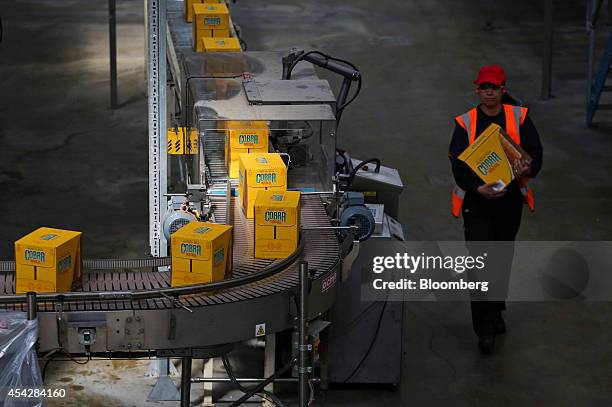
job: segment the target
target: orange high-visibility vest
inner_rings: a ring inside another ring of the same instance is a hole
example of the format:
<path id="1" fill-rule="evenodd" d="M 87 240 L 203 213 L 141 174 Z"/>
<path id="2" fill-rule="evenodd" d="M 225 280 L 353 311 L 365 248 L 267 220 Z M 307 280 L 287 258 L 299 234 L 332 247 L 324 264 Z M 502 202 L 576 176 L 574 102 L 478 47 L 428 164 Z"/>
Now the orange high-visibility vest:
<path id="1" fill-rule="evenodd" d="M 516 144 L 521 145 L 520 134 L 520 125 L 522 125 L 527 115 L 528 109 L 524 107 L 502 104 L 504 110 L 506 123 L 506 133 Z M 460 126 L 465 129 L 468 135 L 468 141 L 470 146 L 475 140 L 476 136 L 477 108 L 473 108 L 467 112 L 455 118 Z M 524 202 L 532 213 L 535 209 L 535 203 L 532 190 L 528 185 L 528 178 L 524 177 L 517 180 Z M 457 218 L 460 216 L 465 194 L 465 191 L 455 185 L 452 192 L 452 199 L 451 203 L 453 216 Z"/>

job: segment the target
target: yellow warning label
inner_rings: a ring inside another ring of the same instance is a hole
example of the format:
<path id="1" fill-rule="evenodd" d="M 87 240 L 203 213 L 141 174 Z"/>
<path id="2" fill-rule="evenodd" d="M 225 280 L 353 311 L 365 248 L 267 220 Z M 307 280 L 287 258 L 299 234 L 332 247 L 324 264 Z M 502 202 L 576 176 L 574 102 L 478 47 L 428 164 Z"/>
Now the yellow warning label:
<path id="1" fill-rule="evenodd" d="M 266 334 L 266 327 L 265 323 L 261 323 L 263 324 L 257 324 L 255 330 L 255 335 L 256 337 L 265 336 Z"/>
<path id="2" fill-rule="evenodd" d="M 172 155 L 193 154 L 197 154 L 198 140 L 198 134 L 196 129 L 192 129 L 189 133 L 189 138 L 187 138 L 187 133 L 183 127 L 178 128 L 178 132 L 173 128 L 169 128 L 167 132 L 167 150 L 168 154 Z"/>

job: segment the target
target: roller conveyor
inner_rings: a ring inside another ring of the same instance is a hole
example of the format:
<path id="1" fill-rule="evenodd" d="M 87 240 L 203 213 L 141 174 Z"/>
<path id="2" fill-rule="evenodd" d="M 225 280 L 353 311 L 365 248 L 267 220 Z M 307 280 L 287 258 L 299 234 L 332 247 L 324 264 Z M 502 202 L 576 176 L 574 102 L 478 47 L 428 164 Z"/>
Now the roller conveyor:
<path id="1" fill-rule="evenodd" d="M 298 285 L 298 260 L 291 265 L 273 276 L 249 284 L 225 290 L 179 297 L 180 306 L 173 300 L 161 297 L 142 300 L 64 301 L 60 305 L 56 302 L 38 302 L 38 309 L 41 326 L 41 350 L 57 348 L 58 326 L 55 322 L 61 312 L 60 321 L 66 325 L 58 331 L 66 337 L 63 346 L 73 353 L 83 350 L 76 340 L 78 329 L 96 327 L 98 340 L 91 351 L 182 348 L 229 343 L 253 337 L 255 324 L 267 323 L 267 333 L 291 327 L 292 298 Z M 307 230 L 311 228 L 331 225 L 319 196 L 302 196 L 301 222 L 305 230 L 301 233 L 306 245 L 298 259 L 306 261 L 314 272 L 313 287 L 320 286 L 322 279 L 339 271 L 339 245 L 333 230 Z M 139 292 L 170 287 L 170 272 L 144 271 L 86 271 L 83 276 L 83 292 L 101 292 L 120 291 Z M 256 273 L 280 261 L 253 258 L 253 221 L 245 218 L 240 208 L 232 204 L 234 216 L 233 278 Z M 318 291 L 313 289 L 314 295 L 326 298 L 315 302 L 321 307 L 313 307 L 313 313 L 324 311 L 334 300 L 335 290 L 323 290 L 322 285 Z M 0 295 L 14 294 L 14 273 L 2 273 L 0 277 Z M 143 326 L 138 328 L 136 337 L 124 326 L 138 315 Z M 0 305 L 4 309 L 25 311 L 25 303 L 9 303 Z M 225 329 L 220 326 L 218 317 L 229 323 L 232 329 Z M 124 329 L 115 329 L 119 325 Z"/>
<path id="2" fill-rule="evenodd" d="M 84 273 L 82 291 L 89 292 L 130 291 L 153 290 L 170 287 L 170 271 L 157 272 L 141 271 L 89 271 Z M 192 295 L 183 297 L 184 304 L 197 307 L 252 299 L 292 288 L 297 284 L 297 262 L 288 269 L 264 280 L 238 288 L 231 289 L 215 294 Z M 232 277 L 244 276 L 259 271 L 276 261 L 269 259 L 257 259 L 253 257 L 253 221 L 245 218 L 240 209 L 232 205 L 234 213 L 234 240 Z M 304 230 L 303 237 L 307 242 L 299 259 L 309 262 L 311 268 L 318 271 L 316 276 L 335 267 L 338 262 L 338 242 L 332 230 Z M 64 302 L 64 311 L 158 309 L 177 308 L 168 298 L 134 301 L 117 300 L 113 301 L 84 301 L 78 302 L 68 301 Z M 319 196 L 303 196 L 302 201 L 301 223 L 306 229 L 315 227 L 330 226 Z M 0 295 L 14 294 L 14 273 L 2 273 L 0 277 Z M 44 302 L 38 302 L 39 312 L 55 311 L 55 305 Z M 25 310 L 25 304 L 0 304 L 3 309 L 18 310 Z"/>

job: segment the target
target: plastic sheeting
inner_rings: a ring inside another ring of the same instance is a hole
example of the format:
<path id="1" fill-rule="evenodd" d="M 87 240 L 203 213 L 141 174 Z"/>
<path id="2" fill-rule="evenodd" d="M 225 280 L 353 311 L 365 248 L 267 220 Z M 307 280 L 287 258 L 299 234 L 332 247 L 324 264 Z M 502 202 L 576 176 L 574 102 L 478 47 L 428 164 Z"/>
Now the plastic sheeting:
<path id="1" fill-rule="evenodd" d="M 8 397 L 7 392 L 12 389 L 37 388 L 43 388 L 43 383 L 34 346 L 38 337 L 38 320 L 28 320 L 25 312 L 0 312 L 0 404 L 4 407 L 39 407 L 46 406 L 46 402 L 39 400 Z"/>

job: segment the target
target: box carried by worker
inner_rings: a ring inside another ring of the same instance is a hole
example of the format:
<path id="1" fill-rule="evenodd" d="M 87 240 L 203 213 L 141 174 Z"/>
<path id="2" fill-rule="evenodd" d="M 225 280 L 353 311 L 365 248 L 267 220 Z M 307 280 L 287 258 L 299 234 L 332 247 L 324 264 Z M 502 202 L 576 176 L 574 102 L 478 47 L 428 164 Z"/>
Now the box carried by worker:
<path id="1" fill-rule="evenodd" d="M 225 160 L 229 178 L 238 178 L 239 172 L 239 155 L 245 153 L 268 153 L 268 145 L 269 131 L 267 121 L 228 121 L 225 125 L 226 138 L 225 151 Z"/>
<path id="2" fill-rule="evenodd" d="M 524 150 L 508 137 L 502 129 L 496 124 L 492 123 L 481 135 L 477 137 L 475 141 L 458 156 L 459 160 L 465 162 L 472 170 L 477 175 L 486 183 L 497 183 L 496 189 L 500 190 L 504 188 L 516 177 L 511 162 L 517 159 L 530 162 L 531 158 Z"/>
<path id="3" fill-rule="evenodd" d="M 255 221 L 255 258 L 287 258 L 296 250 L 299 238 L 300 222 L 300 191 L 279 191 L 267 190 L 258 192 L 254 205 Z"/>
<path id="4" fill-rule="evenodd" d="M 223 280 L 231 270 L 232 260 L 232 226 L 205 222 L 192 222 L 175 231 L 171 237 L 171 255 L 172 259 L 171 272 L 171 283 L 172 287 L 206 283 L 214 281 Z"/>
<path id="5" fill-rule="evenodd" d="M 287 168 L 279 153 L 249 153 L 249 154 L 239 154 L 240 169 L 239 170 L 239 203 L 243 211 L 247 218 L 254 218 L 254 205 L 258 191 L 270 190 L 282 192 L 286 190 L 287 182 Z"/>
<path id="6" fill-rule="evenodd" d="M 80 250 L 81 246 L 81 232 L 73 231 L 43 227 L 23 237 L 15 242 L 16 273 L 15 293 L 35 292 L 39 293 L 60 292 L 67 292 L 80 287 L 82 271 Z"/>
<path id="7" fill-rule="evenodd" d="M 196 52 L 204 52 L 204 46 L 202 38 L 207 37 L 227 38 L 230 37 L 229 16 L 229 11 L 225 3 L 213 4 L 201 4 L 197 3 L 193 5 L 193 23 L 192 25 L 193 47 Z"/>

